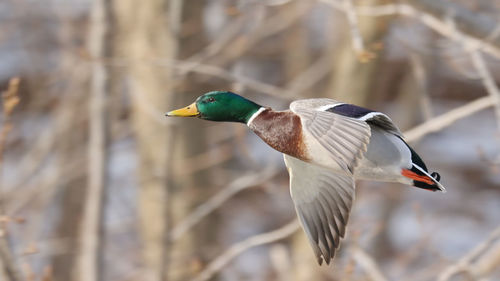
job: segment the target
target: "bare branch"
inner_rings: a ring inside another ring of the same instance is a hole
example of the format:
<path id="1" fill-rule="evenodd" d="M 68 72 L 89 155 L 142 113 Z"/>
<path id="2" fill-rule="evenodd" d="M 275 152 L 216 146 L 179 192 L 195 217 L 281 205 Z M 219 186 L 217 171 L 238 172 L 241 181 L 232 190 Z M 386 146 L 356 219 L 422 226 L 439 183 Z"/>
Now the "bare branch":
<path id="1" fill-rule="evenodd" d="M 279 244 L 278 243 L 271 246 L 269 252 L 269 256 L 271 265 L 276 273 L 277 277 L 276 279 L 283 281 L 293 280 L 293 273 L 292 258 L 286 246 L 287 245 Z"/>
<path id="2" fill-rule="evenodd" d="M 262 171 L 257 173 L 253 172 L 238 178 L 231 183 L 225 188 L 209 199 L 206 202 L 199 206 L 182 221 L 178 225 L 174 227 L 171 233 L 171 239 L 174 241 L 180 238 L 185 233 L 205 217 L 219 207 L 234 195 L 241 191 L 250 187 L 257 186 L 269 180 L 277 174 L 279 170 L 276 168 L 267 168 Z"/>
<path id="3" fill-rule="evenodd" d="M 486 240 L 479 244 L 456 263 L 449 266 L 444 270 L 441 273 L 438 277 L 438 281 L 446 281 L 455 275 L 461 272 L 466 272 L 470 273 L 471 268 L 470 267 L 474 260 L 478 259 L 488 251 L 494 244 L 499 242 L 500 238 L 500 227 L 497 227 L 489 236 Z"/>
<path id="4" fill-rule="evenodd" d="M 360 265 L 371 280 L 376 281 L 389 281 L 382 273 L 374 259 L 367 253 L 358 246 L 351 246 L 351 250 L 354 260 Z"/>
<path id="5" fill-rule="evenodd" d="M 463 32 L 450 27 L 446 22 L 431 14 L 420 10 L 408 4 L 386 4 L 388 5 L 368 6 L 355 6 L 358 16 L 384 16 L 397 15 L 406 16 L 415 19 L 444 36 L 458 42 L 463 41 L 470 49 L 478 49 L 495 57 L 500 59 L 500 47 L 490 42 L 484 40 L 480 37 L 476 37 L 470 34 L 463 33 Z M 340 0 L 321 0 L 333 7 L 347 13 L 344 7 L 337 2 Z"/>
<path id="6" fill-rule="evenodd" d="M 496 83 L 486 64 L 482 55 L 476 48 L 471 48 L 465 42 L 464 38 L 462 41 L 464 42 L 463 47 L 469 54 L 472 62 L 478 74 L 480 79 L 487 91 L 490 96 L 494 100 L 495 112 L 497 119 L 497 125 L 500 130 L 500 91 L 496 84 Z M 451 17 L 446 21 L 450 27 L 450 29 L 454 30 L 458 37 L 464 36 L 458 30 L 456 21 Z"/>
<path id="7" fill-rule="evenodd" d="M 482 82 L 488 93 L 494 102 L 496 116 L 498 129 L 500 130 L 500 90 L 497 85 L 490 71 L 489 71 L 482 55 L 479 51 L 475 50 L 471 50 L 470 54 L 472 62 L 478 73 Z"/>
<path id="8" fill-rule="evenodd" d="M 490 273 L 498 268 L 500 264 L 500 242 L 498 238 L 496 243 L 491 245 L 487 251 L 481 256 L 481 258 L 474 262 L 471 266 L 470 270 L 474 276 L 482 277 L 483 276 Z"/>
<path id="9" fill-rule="evenodd" d="M 293 221 L 278 229 L 266 233 L 255 235 L 233 245 L 222 254 L 215 259 L 198 275 L 191 281 L 204 281 L 208 280 L 216 273 L 236 257 L 246 251 L 254 247 L 275 242 L 291 235 L 299 229 L 299 223 L 295 218 Z"/>
<path id="10" fill-rule="evenodd" d="M 357 17 L 352 0 L 344 0 L 342 1 L 344 10 L 346 14 L 349 25 L 351 35 L 353 48 L 358 54 L 358 55 L 364 52 L 365 51 L 363 39 L 360 33 L 358 20 Z"/>
<path id="11" fill-rule="evenodd" d="M 4 237 L 0 237 L 0 266 L 2 266 L 2 273 L 0 270 L 0 277 L 2 277 L 4 273 L 6 278 L 8 278 L 8 281 L 15 281 L 22 280 L 18 269 L 14 262 L 14 258 L 11 251 L 7 241 Z M 5 236 L 4 232 L 1 236 Z"/>
<path id="12" fill-rule="evenodd" d="M 431 101 L 428 93 L 427 84 L 427 79 L 425 69 L 423 65 L 422 59 L 420 55 L 415 52 L 410 52 L 410 61 L 412 68 L 414 77 L 418 88 L 420 105 L 423 112 L 424 117 L 426 121 L 432 118 L 433 114 L 432 112 Z"/>
<path id="13" fill-rule="evenodd" d="M 333 67 L 330 56 L 329 54 L 325 54 L 317 59 L 314 63 L 287 84 L 286 88 L 292 93 L 302 93 L 309 89 L 322 79 L 330 72 Z"/>
<path id="14" fill-rule="evenodd" d="M 439 18 L 451 17 L 453 21 L 457 23 L 457 27 L 460 32 L 481 40 L 489 41 L 496 46 L 500 46 L 500 39 L 495 36 L 498 26 L 498 17 L 494 17 L 484 13 L 482 14 L 476 11 L 471 10 L 456 1 L 444 0 L 406 0 L 415 8 Z"/>
<path id="15" fill-rule="evenodd" d="M 233 81 L 237 82 L 253 90 L 273 96 L 281 98 L 285 97 L 294 98 L 298 97 L 297 93 L 291 93 L 290 91 L 284 90 L 278 87 L 255 80 L 254 79 L 232 73 L 219 67 L 210 65 L 202 64 L 194 62 L 172 61 L 169 62 L 165 61 L 157 61 L 156 64 L 161 65 L 165 65 L 181 69 L 187 68 L 194 72 L 208 75 L 221 78 L 226 80 Z"/>
<path id="16" fill-rule="evenodd" d="M 185 168 L 179 171 L 179 175 L 183 176 L 192 174 L 198 171 L 209 168 L 224 162 L 232 158 L 232 151 L 235 145 L 231 143 L 225 143 L 216 146 L 206 151 L 196 155 L 190 157 L 185 160 L 186 161 Z"/>
<path id="17" fill-rule="evenodd" d="M 354 6 L 352 0 L 342 0 L 342 7 L 346 15 L 349 24 L 349 28 L 351 36 L 353 49 L 355 51 L 360 62 L 366 63 L 375 58 L 375 54 L 373 52 L 369 51 L 365 48 L 364 42 L 360 31 L 358 19 L 357 11 Z"/>
<path id="18" fill-rule="evenodd" d="M 477 112 L 494 105 L 495 101 L 490 95 L 486 97 L 479 98 L 462 106 L 449 111 L 445 113 L 419 125 L 409 130 L 404 133 L 405 139 L 409 142 L 413 142 L 418 140 L 424 136 L 430 133 L 438 131 L 449 126 L 458 120 L 469 116 Z"/>
<path id="19" fill-rule="evenodd" d="M 135 89 L 140 89 L 135 91 L 128 91 L 133 99 L 135 104 L 138 109 L 146 115 L 150 120 L 155 122 L 161 125 L 166 126 L 174 124 L 170 119 L 165 118 L 165 113 L 149 100 L 144 98 L 143 91 L 142 93 L 139 86 L 134 86 Z M 133 85 L 138 82 L 132 77 L 130 77 L 129 82 Z"/>
<path id="20" fill-rule="evenodd" d="M 7 90 L 1 94 L 3 103 L 2 112 L 3 121 L 2 128 L 0 132 L 0 168 L 3 168 L 3 154 L 5 150 L 6 140 L 12 128 L 11 117 L 13 111 L 18 104 L 20 100 L 18 93 L 20 78 L 12 78 L 9 82 Z M 9 243 L 6 222 L 0 222 L 0 264 L 3 272 L 0 271 L 1 277 L 5 272 L 5 277 L 9 279 L 9 281 L 14 281 L 21 280 L 21 276 L 17 267 L 14 262 L 14 258 Z M 4 192 L 0 189 L 0 215 L 2 216 L 6 216 L 4 202 Z M 2 187 L 2 180 L 3 170 L 0 170 L 0 187 Z"/>
<path id="21" fill-rule="evenodd" d="M 227 24 L 218 32 L 218 37 L 213 39 L 211 43 L 202 50 L 188 58 L 184 61 L 195 62 L 202 62 L 219 53 L 226 47 L 229 45 L 241 34 L 242 30 L 249 19 L 249 15 L 243 14 L 242 16 L 238 17 Z M 188 72 L 193 69 L 185 69 L 184 72 Z"/>

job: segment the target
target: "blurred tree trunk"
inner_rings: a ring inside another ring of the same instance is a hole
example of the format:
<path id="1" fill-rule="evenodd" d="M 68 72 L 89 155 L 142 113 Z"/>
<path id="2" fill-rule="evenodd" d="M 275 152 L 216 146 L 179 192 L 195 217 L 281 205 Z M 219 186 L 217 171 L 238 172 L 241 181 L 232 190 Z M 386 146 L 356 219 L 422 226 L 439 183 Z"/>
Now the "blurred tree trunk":
<path id="1" fill-rule="evenodd" d="M 64 242 L 66 252 L 53 257 L 52 263 L 54 276 L 55 280 L 72 280 L 72 272 L 75 267 L 76 261 L 76 254 L 74 250 L 78 248 L 78 241 L 80 237 L 80 221 L 81 221 L 84 202 L 82 199 L 85 195 L 86 183 L 85 173 L 81 173 L 77 170 L 85 167 L 86 159 L 85 150 L 74 148 L 85 147 L 87 129 L 81 116 L 88 116 L 85 105 L 86 104 L 85 97 L 80 90 L 84 88 L 84 80 L 79 80 L 73 81 L 71 87 L 66 91 L 67 95 L 63 96 L 56 118 L 59 135 L 57 148 L 55 153 L 58 162 L 60 178 L 72 178 L 74 173 L 75 175 L 71 181 L 62 180 L 60 185 L 57 189 L 54 206 L 54 212 L 57 216 L 53 235 L 55 239 L 59 239 Z M 67 68 L 71 64 L 67 64 Z"/>
<path id="2" fill-rule="evenodd" d="M 210 182 L 205 172 L 190 171 L 191 167 L 185 165 L 194 163 L 185 159 L 206 151 L 206 142 L 204 136 L 204 125 L 194 120 L 177 120 L 181 126 L 177 127 L 172 126 L 167 127 L 160 121 L 166 111 L 192 102 L 209 85 L 199 85 L 191 75 L 179 76 L 168 65 L 175 60 L 182 60 L 196 53 L 205 45 L 202 34 L 202 14 L 205 2 L 192 0 L 188 1 L 172 0 L 152 0 L 137 5 L 137 1 L 116 1 L 115 5 L 118 33 L 115 42 L 115 53 L 130 60 L 128 70 L 131 86 L 133 109 L 133 119 L 139 154 L 139 176 L 140 180 L 139 209 L 145 261 L 151 274 L 148 280 L 182 280 L 191 269 L 192 256 L 194 253 L 202 255 L 199 251 L 214 243 L 216 228 L 210 218 L 205 219 L 196 229 L 171 245 L 168 239 L 168 234 L 173 224 L 183 219 L 192 207 L 205 200 L 209 191 Z M 166 60 L 167 66 L 157 63 Z"/>
<path id="3" fill-rule="evenodd" d="M 377 75 L 382 57 L 382 53 L 374 53 L 375 57 L 371 60 L 367 54 L 359 54 L 354 50 L 352 42 L 352 35 L 347 27 L 340 31 L 345 33 L 340 47 L 332 46 L 335 50 L 336 55 L 333 57 L 335 66 L 330 85 L 327 90 L 327 95 L 341 101 L 361 105 L 366 105 L 369 100 L 376 99 L 372 95 L 377 84 Z M 374 44 L 382 44 L 392 17 L 358 17 L 360 33 L 364 43 L 366 51 L 371 52 L 370 47 Z M 356 5 L 365 6 L 378 5 L 392 2 L 385 0 L 363 0 L 361 1 L 356 1 Z M 368 60 L 362 63 L 361 60 Z M 338 28 L 333 29 L 338 31 Z"/>
<path id="4" fill-rule="evenodd" d="M 88 130 L 86 122 L 88 116 L 87 99 L 88 66 L 80 63 L 80 58 L 75 57 L 73 53 L 67 52 L 62 55 L 59 71 L 66 75 L 60 91 L 62 93 L 54 115 L 57 136 L 54 154 L 60 180 L 54 195 L 51 213 L 54 214 L 54 224 L 50 227 L 52 239 L 61 241 L 67 251 L 54 256 L 51 260 L 54 280 L 72 280 L 72 274 L 76 264 L 76 251 L 80 235 L 80 224 L 82 216 L 85 192 L 87 184 L 85 168 L 87 162 L 86 151 L 79 148 L 86 147 Z M 66 21 L 61 28 L 61 44 L 69 49 L 74 48 L 75 40 L 79 26 Z"/>
<path id="5" fill-rule="evenodd" d="M 79 256 L 77 265 L 74 269 L 74 280 L 89 281 L 102 280 L 102 271 L 104 259 L 103 243 L 104 231 L 103 226 L 105 197 L 107 182 L 107 148 L 109 136 L 109 126 L 107 110 L 108 84 L 108 73 L 102 59 L 107 56 L 109 52 L 108 35 L 111 23 L 110 6 L 110 0 L 94 0 L 90 18 L 90 29 L 88 43 L 89 52 L 92 59 L 89 105 L 89 132 L 88 155 L 88 184 L 84 201 L 83 217 L 81 224 L 81 237 L 78 250 Z"/>
<path id="6" fill-rule="evenodd" d="M 162 111 L 170 107 L 172 97 L 171 90 L 171 70 L 167 68 L 160 68 L 151 61 L 159 58 L 170 59 L 175 57 L 177 46 L 172 16 L 176 11 L 172 11 L 174 1 L 160 0 L 152 0 L 139 3 L 132 0 L 124 1 L 114 1 L 113 6 L 117 27 L 113 48 L 118 57 L 126 57 L 128 61 L 128 71 L 132 101 L 132 120 L 134 128 L 139 158 L 138 174 L 140 187 L 138 201 L 138 208 L 140 223 L 140 231 L 143 243 L 143 256 L 147 270 L 143 280 L 152 281 L 166 280 L 168 246 L 166 238 L 169 224 L 168 213 L 169 199 L 167 179 L 170 168 L 168 160 L 171 152 L 170 132 L 158 119 L 163 117 Z"/>
<path id="7" fill-rule="evenodd" d="M 200 155 L 209 155 L 208 151 L 216 148 L 208 146 L 207 139 L 209 124 L 198 120 L 180 119 L 177 127 L 176 136 L 174 160 L 176 164 L 173 170 L 176 188 L 172 195 L 172 220 L 176 225 L 181 221 L 195 208 L 216 192 L 211 175 L 211 167 L 207 167 L 205 162 L 210 161 L 212 157 L 205 157 L 199 158 Z M 218 252 L 217 248 L 218 242 L 217 237 L 219 221 L 217 211 L 202 220 L 172 246 L 172 256 L 170 278 L 174 280 L 186 280 L 196 275 L 203 265 L 210 261 Z M 191 57 L 201 51 L 208 44 L 203 32 L 203 17 L 206 1 L 192 0 L 184 0 L 182 12 L 182 26 L 179 33 L 183 35 L 178 38 L 179 51 L 175 59 L 184 60 Z M 203 93 L 213 90 L 227 90 L 227 83 L 212 77 L 200 77 L 193 73 L 176 77 L 173 89 L 176 95 L 175 102 L 176 107 L 188 105 Z"/>
<path id="8" fill-rule="evenodd" d="M 311 56 L 308 41 L 308 32 L 306 24 L 303 19 L 299 19 L 292 27 L 287 30 L 284 45 L 285 50 L 281 53 L 285 56 L 284 68 L 283 71 L 285 74 L 287 83 L 289 83 L 300 74 L 307 69 L 311 61 Z M 291 6 L 289 9 L 299 10 L 304 9 L 310 9 L 311 4 L 304 1 L 293 1 L 287 4 Z"/>

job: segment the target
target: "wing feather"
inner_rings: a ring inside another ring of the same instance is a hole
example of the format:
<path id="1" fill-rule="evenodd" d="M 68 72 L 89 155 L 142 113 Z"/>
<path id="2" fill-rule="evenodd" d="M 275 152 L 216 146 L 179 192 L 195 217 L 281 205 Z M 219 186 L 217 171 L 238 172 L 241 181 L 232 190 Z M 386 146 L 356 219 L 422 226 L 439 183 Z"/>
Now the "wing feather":
<path id="1" fill-rule="evenodd" d="M 290 189 L 292 197 L 300 223 L 306 234 L 320 265 L 323 260 L 329 264 L 340 244 L 340 239 L 344 237 L 346 225 L 348 222 L 350 209 L 354 198 L 354 181 L 352 177 L 344 174 L 335 174 L 331 170 L 305 162 L 290 156 L 284 155 L 286 165 L 290 174 Z"/>
<path id="2" fill-rule="evenodd" d="M 317 110 L 316 107 L 311 107 L 310 100 L 300 100 L 293 102 L 290 106 L 290 110 L 300 116 L 303 125 L 303 129 L 308 133 L 323 147 L 329 152 L 332 159 L 344 170 L 352 173 L 358 162 L 366 151 L 371 132 L 369 125 L 363 121 L 341 115 L 326 111 Z M 326 102 L 330 100 L 320 100 Z"/>

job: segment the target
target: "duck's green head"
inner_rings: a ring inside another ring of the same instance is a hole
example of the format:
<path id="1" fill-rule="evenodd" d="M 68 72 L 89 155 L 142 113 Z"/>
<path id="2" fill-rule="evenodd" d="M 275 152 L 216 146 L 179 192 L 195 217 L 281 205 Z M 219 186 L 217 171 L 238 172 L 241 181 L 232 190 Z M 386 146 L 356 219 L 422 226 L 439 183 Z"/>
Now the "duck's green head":
<path id="1" fill-rule="evenodd" d="M 168 116 L 191 117 L 198 117 L 202 119 L 214 121 L 240 122 L 247 123 L 251 116 L 261 108 L 261 106 L 251 101 L 231 92 L 223 91 L 213 91 L 205 94 L 196 99 L 196 101 L 190 105 L 183 108 L 171 111 L 166 114 Z"/>

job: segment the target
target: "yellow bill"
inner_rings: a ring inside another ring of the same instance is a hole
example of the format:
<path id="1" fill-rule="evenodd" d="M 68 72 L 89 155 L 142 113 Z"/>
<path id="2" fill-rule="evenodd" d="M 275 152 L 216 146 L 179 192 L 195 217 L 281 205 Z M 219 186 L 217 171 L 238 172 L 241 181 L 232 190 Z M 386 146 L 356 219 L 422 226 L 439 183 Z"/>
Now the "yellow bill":
<path id="1" fill-rule="evenodd" d="M 166 114 L 166 116 L 172 116 L 185 117 L 189 117 L 198 116 L 200 113 L 197 108 L 196 103 L 192 103 L 192 104 L 183 108 L 171 111 Z"/>

